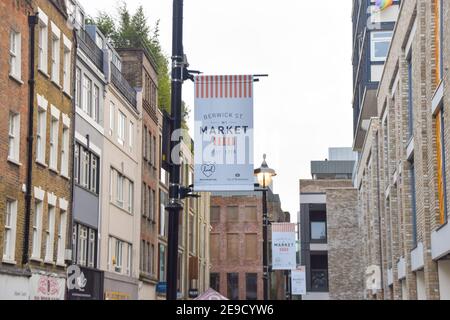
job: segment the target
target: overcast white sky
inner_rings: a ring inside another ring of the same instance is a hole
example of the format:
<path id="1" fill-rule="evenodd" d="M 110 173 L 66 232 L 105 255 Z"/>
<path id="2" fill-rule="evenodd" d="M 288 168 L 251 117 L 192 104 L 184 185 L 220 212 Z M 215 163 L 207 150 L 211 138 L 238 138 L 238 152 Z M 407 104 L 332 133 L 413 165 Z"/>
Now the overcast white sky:
<path id="1" fill-rule="evenodd" d="M 352 125 L 351 10 L 352 2 L 348 0 L 341 1 L 327 0 L 318 1 L 290 0 L 184 0 L 184 48 L 192 69 L 200 70 L 206 74 L 257 74 L 266 73 L 271 75 L 255 85 L 255 167 L 261 163 L 263 153 L 267 153 L 267 163 L 279 173 L 274 182 L 274 191 L 280 194 L 283 209 L 290 212 L 294 221 L 299 210 L 299 178 L 310 178 L 310 161 L 326 159 L 328 147 L 350 147 L 352 140 Z M 171 54 L 172 0 L 126 0 L 131 12 L 142 3 L 151 25 L 160 18 L 160 31 L 162 46 L 167 53 Z M 80 0 L 88 14 L 95 16 L 99 10 L 115 13 L 118 3 L 110 0 Z M 185 83 L 183 97 L 193 110 L 193 84 Z M 193 126 L 193 116 L 191 116 L 191 129 Z"/>

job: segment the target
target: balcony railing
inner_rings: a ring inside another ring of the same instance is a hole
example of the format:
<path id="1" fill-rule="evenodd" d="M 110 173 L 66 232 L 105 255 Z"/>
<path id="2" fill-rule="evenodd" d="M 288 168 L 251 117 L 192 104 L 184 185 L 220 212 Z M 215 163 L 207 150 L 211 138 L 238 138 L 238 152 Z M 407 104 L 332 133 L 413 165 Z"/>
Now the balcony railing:
<path id="1" fill-rule="evenodd" d="M 120 70 L 112 63 L 110 64 L 111 72 L 111 80 L 112 82 L 119 91 L 134 108 L 137 108 L 137 101 L 136 92 L 130 85 L 122 74 Z"/>
<path id="2" fill-rule="evenodd" d="M 96 67 L 100 69 L 101 70 L 103 70 L 103 51 L 97 46 L 95 42 L 91 37 L 84 29 L 80 29 L 77 34 L 78 34 L 78 42 L 80 47 L 82 51 L 84 51 L 89 59 L 92 60 Z"/>

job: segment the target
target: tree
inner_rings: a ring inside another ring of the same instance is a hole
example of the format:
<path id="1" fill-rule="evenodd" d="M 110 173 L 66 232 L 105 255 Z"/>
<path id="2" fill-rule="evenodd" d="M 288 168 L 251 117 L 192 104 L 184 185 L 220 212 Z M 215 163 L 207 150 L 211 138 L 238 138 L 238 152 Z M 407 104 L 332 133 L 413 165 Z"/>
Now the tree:
<path id="1" fill-rule="evenodd" d="M 171 81 L 169 63 L 169 59 L 162 49 L 160 44 L 159 35 L 159 21 L 158 19 L 152 29 L 148 24 L 148 20 L 144 12 L 143 5 L 139 6 L 134 14 L 130 14 L 125 2 L 123 1 L 117 10 L 118 16 L 118 22 L 110 15 L 104 12 L 99 12 L 94 21 L 101 31 L 112 43 L 116 48 L 139 47 L 147 49 L 154 58 L 157 66 L 158 76 L 158 102 L 159 108 L 170 113 L 171 103 Z M 189 107 L 183 102 L 182 108 L 183 110 L 183 127 L 187 128 L 186 120 L 190 112 Z"/>

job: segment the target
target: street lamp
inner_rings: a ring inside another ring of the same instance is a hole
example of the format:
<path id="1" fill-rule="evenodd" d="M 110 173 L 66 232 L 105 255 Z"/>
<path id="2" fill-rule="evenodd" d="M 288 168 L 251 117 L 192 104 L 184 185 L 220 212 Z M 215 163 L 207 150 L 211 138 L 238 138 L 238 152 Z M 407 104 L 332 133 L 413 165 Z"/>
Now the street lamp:
<path id="1" fill-rule="evenodd" d="M 276 174 L 275 170 L 271 169 L 267 164 L 266 159 L 266 154 L 264 154 L 262 164 L 260 168 L 254 170 L 254 174 L 257 178 L 260 187 L 263 194 L 262 200 L 263 208 L 263 276 L 264 300 L 269 300 L 269 275 L 268 252 L 268 228 L 269 222 L 267 206 L 267 192 L 270 185 L 271 185 L 272 179 Z"/>

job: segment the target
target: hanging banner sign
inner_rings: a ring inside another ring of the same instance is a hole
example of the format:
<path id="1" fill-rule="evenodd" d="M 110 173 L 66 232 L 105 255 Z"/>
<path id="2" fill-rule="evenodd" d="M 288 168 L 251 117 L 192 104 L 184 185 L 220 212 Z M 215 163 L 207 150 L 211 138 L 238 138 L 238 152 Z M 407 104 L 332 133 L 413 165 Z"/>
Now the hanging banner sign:
<path id="1" fill-rule="evenodd" d="M 296 243 L 295 224 L 291 223 L 272 223 L 272 270 L 292 270 L 296 269 Z"/>
<path id="2" fill-rule="evenodd" d="M 291 271 L 291 281 L 292 295 L 306 295 L 306 267 L 302 266 L 296 269 Z"/>
<path id="3" fill-rule="evenodd" d="M 194 151 L 195 167 L 194 190 L 198 192 L 205 191 L 254 191 L 253 138 L 253 75 L 236 75 L 234 76 L 196 76 L 195 81 L 195 109 L 194 113 L 195 123 L 195 147 Z"/>

